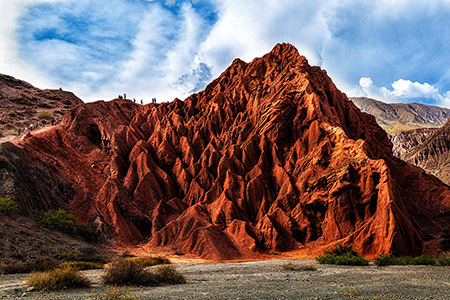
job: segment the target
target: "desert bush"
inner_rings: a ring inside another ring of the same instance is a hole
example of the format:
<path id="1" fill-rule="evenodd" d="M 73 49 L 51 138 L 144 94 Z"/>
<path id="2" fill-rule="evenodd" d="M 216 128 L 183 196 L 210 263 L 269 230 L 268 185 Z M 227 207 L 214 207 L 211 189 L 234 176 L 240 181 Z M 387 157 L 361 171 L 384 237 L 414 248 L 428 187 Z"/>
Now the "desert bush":
<path id="1" fill-rule="evenodd" d="M 404 257 L 400 257 L 390 256 L 386 254 L 379 254 L 374 260 L 374 264 L 377 266 L 400 265 L 435 265 L 436 263 L 435 259 L 432 257 L 428 255 L 424 255 L 417 257 L 412 257 L 408 256 Z"/>
<path id="2" fill-rule="evenodd" d="M 317 269 L 317 267 L 313 265 L 297 265 L 290 262 L 282 265 L 282 267 L 284 270 L 295 271 L 316 271 Z"/>
<path id="3" fill-rule="evenodd" d="M 54 118 L 54 117 L 51 113 L 46 111 L 43 111 L 38 113 L 37 117 L 42 120 L 50 120 Z"/>
<path id="4" fill-rule="evenodd" d="M 126 288 L 114 286 L 111 286 L 106 289 L 104 294 L 102 295 L 97 293 L 93 300 L 137 300 L 140 299 Z"/>
<path id="5" fill-rule="evenodd" d="M 113 262 L 109 268 L 107 268 L 105 273 L 102 278 L 105 284 L 116 285 L 145 285 L 143 286 L 162 284 L 160 283 L 174 284 L 185 283 L 184 276 L 177 271 L 174 266 L 162 265 L 158 266 L 153 273 L 151 269 L 147 269 L 144 265 L 138 261 L 130 259 L 123 259 L 123 258 Z"/>
<path id="6" fill-rule="evenodd" d="M 450 257 L 446 256 L 445 253 L 441 253 L 438 259 L 439 264 L 443 266 L 450 266 Z"/>
<path id="7" fill-rule="evenodd" d="M 167 265 L 160 265 L 156 267 L 155 276 L 156 274 L 156 279 L 158 283 L 171 284 L 181 284 L 186 283 L 185 277 L 180 273 L 176 270 L 175 266 Z"/>
<path id="8" fill-rule="evenodd" d="M 60 231 L 65 233 L 78 235 L 88 241 L 92 241 L 93 238 L 91 233 L 89 232 L 84 224 L 78 224 L 74 216 L 68 213 L 64 209 L 59 208 L 58 210 L 53 210 L 43 211 L 39 213 L 36 217 L 36 221 L 43 226 L 47 228 Z"/>
<path id="9" fill-rule="evenodd" d="M 71 267 L 75 269 L 82 270 L 101 269 L 103 268 L 103 264 L 98 262 L 75 261 L 74 261 L 70 262 L 64 262 L 59 265 L 60 268 L 64 268 Z"/>
<path id="10" fill-rule="evenodd" d="M 319 256 L 315 257 L 316 261 L 321 264 L 326 264 L 347 265 L 360 265 L 367 266 L 370 261 L 360 256 L 358 252 L 354 250 L 352 246 L 345 246 L 338 244 L 337 246 L 331 249 L 324 251 L 324 254 Z"/>
<path id="11" fill-rule="evenodd" d="M 159 256 L 157 257 L 130 257 L 125 259 L 131 261 L 132 261 L 142 265 L 142 266 L 146 267 L 165 264 L 170 264 L 170 261 L 166 258 L 164 258 Z"/>
<path id="12" fill-rule="evenodd" d="M 110 285 L 118 285 L 122 286 L 127 285 L 155 285 L 157 282 L 156 276 L 150 270 L 146 270 L 144 266 L 131 260 L 124 259 L 120 259 L 115 261 L 107 268 L 105 273 L 102 278 L 103 282 Z"/>
<path id="13" fill-rule="evenodd" d="M 0 197 L 0 211 L 2 214 L 9 215 L 18 211 L 18 206 L 17 202 L 8 198 L 2 197 Z"/>
<path id="14" fill-rule="evenodd" d="M 39 272 L 30 274 L 26 282 L 30 286 L 34 287 L 42 291 L 49 291 L 60 290 L 69 288 L 73 288 L 90 287 L 90 282 L 80 271 L 70 267 L 67 268 L 57 268 L 53 270 L 45 272 Z"/>

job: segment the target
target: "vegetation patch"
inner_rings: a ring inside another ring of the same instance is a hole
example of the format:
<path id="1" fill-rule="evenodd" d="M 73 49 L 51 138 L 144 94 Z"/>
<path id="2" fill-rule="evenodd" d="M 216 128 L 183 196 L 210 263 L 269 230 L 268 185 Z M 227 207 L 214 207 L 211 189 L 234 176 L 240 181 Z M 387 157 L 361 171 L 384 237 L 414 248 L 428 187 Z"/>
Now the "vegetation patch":
<path id="1" fill-rule="evenodd" d="M 140 262 L 129 259 L 122 258 L 113 262 L 109 268 L 107 268 L 105 273 L 102 278 L 105 284 L 122 286 L 127 285 L 139 285 L 148 286 L 162 284 L 166 283 L 171 284 L 185 283 L 184 276 L 176 270 L 174 266 L 162 265 L 158 266 L 155 271 L 147 268 Z"/>
<path id="2" fill-rule="evenodd" d="M 18 210 L 18 206 L 17 202 L 8 198 L 2 197 L 0 197 L 0 212 L 5 215 L 10 215 L 17 212 Z"/>
<path id="3" fill-rule="evenodd" d="M 68 213 L 64 209 L 59 208 L 58 210 L 52 210 L 44 211 L 38 214 L 36 218 L 36 221 L 43 226 L 47 228 L 60 231 L 69 234 L 79 235 L 88 241 L 92 241 L 93 239 L 92 235 L 84 224 L 78 224 L 74 216 Z"/>
<path id="4" fill-rule="evenodd" d="M 443 253 L 441 253 L 438 259 L 439 264 L 443 266 L 450 266 L 450 257 L 447 256 Z"/>
<path id="5" fill-rule="evenodd" d="M 175 266 L 167 265 L 160 265 L 156 267 L 155 276 L 156 274 L 156 279 L 159 284 L 182 284 L 186 283 L 186 281 L 184 275 L 183 275 L 177 271 Z"/>
<path id="6" fill-rule="evenodd" d="M 42 120 L 52 120 L 54 117 L 51 113 L 46 111 L 43 111 L 38 113 L 37 117 Z"/>
<path id="7" fill-rule="evenodd" d="M 358 296 L 360 295 L 359 291 L 353 288 L 353 289 L 344 290 L 339 292 L 338 294 L 344 296 L 352 297 L 354 296 Z"/>
<path id="8" fill-rule="evenodd" d="M 321 264 L 325 264 L 348 265 L 359 265 L 366 266 L 369 264 L 369 260 L 362 257 L 357 251 L 353 249 L 352 245 L 348 246 L 343 246 L 342 244 L 338 244 L 336 247 L 329 250 L 324 251 L 324 254 L 319 256 L 315 257 L 316 261 Z"/>
<path id="9" fill-rule="evenodd" d="M 42 291 L 51 291 L 75 288 L 89 287 L 90 283 L 88 279 L 78 270 L 70 267 L 66 268 L 57 268 L 53 270 L 45 272 L 34 273 L 30 274 L 26 282 L 30 286 L 34 287 Z"/>
<path id="10" fill-rule="evenodd" d="M 432 257 L 428 255 L 424 255 L 417 257 L 409 257 L 411 256 L 400 257 L 390 256 L 386 254 L 379 254 L 374 260 L 374 264 L 377 266 L 400 265 L 434 265 L 436 264 L 436 260 Z"/>
<path id="11" fill-rule="evenodd" d="M 288 263 L 284 263 L 282 266 L 283 270 L 296 271 L 316 271 L 317 269 L 317 267 L 313 265 L 297 265 L 290 262 Z"/>
<path id="12" fill-rule="evenodd" d="M 64 262 L 59 265 L 60 268 L 66 268 L 70 267 L 75 269 L 82 270 L 102 269 L 104 265 L 102 263 L 96 262 L 77 261 L 73 261 L 71 262 Z"/>

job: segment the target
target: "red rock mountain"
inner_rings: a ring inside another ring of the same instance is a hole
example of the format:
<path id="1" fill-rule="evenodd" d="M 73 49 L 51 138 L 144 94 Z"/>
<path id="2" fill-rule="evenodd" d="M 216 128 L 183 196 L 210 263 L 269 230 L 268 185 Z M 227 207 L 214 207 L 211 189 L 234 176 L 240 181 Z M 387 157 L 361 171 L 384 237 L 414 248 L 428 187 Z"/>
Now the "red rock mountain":
<path id="1" fill-rule="evenodd" d="M 143 243 L 148 247 L 163 247 L 218 260 L 257 256 L 265 251 L 312 250 L 338 242 L 351 243 L 365 255 L 373 256 L 379 253 L 414 255 L 439 252 L 446 244 L 446 230 L 450 229 L 450 189 L 434 177 L 394 157 L 386 134 L 376 123 L 374 117 L 361 112 L 335 86 L 324 70 L 310 66 L 291 44 L 278 44 L 270 53 L 247 64 L 238 59 L 203 91 L 182 101 L 142 106 L 123 100 L 82 104 L 73 109 L 66 115 L 62 125 L 18 143 L 3 144 L 4 164 L 10 170 L 9 174 L 23 180 L 12 184 L 11 195 L 31 211 L 36 208 L 65 206 L 82 221 L 89 223 L 104 239 L 125 246 Z M 32 194 L 17 186 L 25 183 L 38 191 Z M 20 168 L 25 160 L 28 168 Z"/>

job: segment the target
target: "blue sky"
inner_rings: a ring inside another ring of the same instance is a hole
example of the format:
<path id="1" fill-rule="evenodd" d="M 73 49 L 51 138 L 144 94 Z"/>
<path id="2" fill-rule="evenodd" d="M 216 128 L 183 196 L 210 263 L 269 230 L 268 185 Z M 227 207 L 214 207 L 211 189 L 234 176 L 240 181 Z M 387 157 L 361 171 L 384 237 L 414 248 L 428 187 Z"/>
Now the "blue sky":
<path id="1" fill-rule="evenodd" d="M 307 0 L 152 0 L 0 0 L 0 9 L 4 16 L 0 22 L 0 72 L 25 80 L 41 88 L 61 88 L 72 91 L 85 101 L 108 100 L 126 92 L 128 97 L 149 102 L 153 96 L 159 101 L 170 101 L 177 97 L 183 99 L 193 92 L 202 89 L 238 57 L 248 62 L 267 53 L 278 42 L 291 42 L 311 63 L 325 69 L 339 88 L 350 96 L 367 96 L 390 102 L 420 102 L 450 107 L 450 0 L 376 0 L 372 1 L 338 0 L 311 1 Z"/>

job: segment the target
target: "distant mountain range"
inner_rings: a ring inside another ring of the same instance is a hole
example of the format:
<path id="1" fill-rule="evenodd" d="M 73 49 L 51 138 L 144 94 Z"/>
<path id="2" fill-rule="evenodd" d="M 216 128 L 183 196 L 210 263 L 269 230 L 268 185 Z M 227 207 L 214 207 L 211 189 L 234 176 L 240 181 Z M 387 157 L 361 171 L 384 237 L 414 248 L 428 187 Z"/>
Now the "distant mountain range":
<path id="1" fill-rule="evenodd" d="M 434 128 L 443 126 L 450 116 L 450 109 L 422 104 L 416 103 L 385 103 L 374 99 L 363 97 L 350 97 L 349 99 L 363 112 L 373 115 L 376 119 L 378 124 L 390 135 L 396 135 L 402 132 L 422 128 Z"/>
<path id="2" fill-rule="evenodd" d="M 450 184 L 450 123 L 447 121 L 450 116 L 450 109 L 440 107 L 414 103 L 407 104 L 399 103 L 385 103 L 377 100 L 361 97 L 359 98 L 350 98 L 357 107 L 362 111 L 371 114 L 376 118 L 377 122 L 386 132 L 390 134 L 389 138 L 393 144 L 393 154 L 398 157 L 414 165 L 421 167 L 427 172 L 434 175 L 440 179 L 446 184 Z"/>

